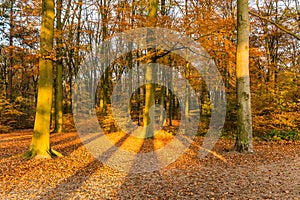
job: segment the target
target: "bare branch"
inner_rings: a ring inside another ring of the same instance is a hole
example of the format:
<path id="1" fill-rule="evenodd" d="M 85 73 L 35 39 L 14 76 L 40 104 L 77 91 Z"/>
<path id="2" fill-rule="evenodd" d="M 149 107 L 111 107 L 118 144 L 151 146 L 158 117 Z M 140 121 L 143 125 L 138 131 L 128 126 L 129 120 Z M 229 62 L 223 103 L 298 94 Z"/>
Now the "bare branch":
<path id="1" fill-rule="evenodd" d="M 250 14 L 255 16 L 259 18 L 269 22 L 270 23 L 274 25 L 281 30 L 294 37 L 299 40 L 300 40 L 300 36 L 299 36 L 291 31 L 285 27 L 280 25 L 266 17 L 260 15 L 254 12 L 250 11 L 249 12 Z"/>

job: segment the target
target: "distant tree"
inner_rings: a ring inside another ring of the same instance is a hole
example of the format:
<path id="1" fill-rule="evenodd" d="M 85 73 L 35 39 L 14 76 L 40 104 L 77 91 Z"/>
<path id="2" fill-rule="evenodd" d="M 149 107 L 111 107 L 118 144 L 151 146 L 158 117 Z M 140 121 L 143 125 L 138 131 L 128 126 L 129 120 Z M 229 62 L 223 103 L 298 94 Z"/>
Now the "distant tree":
<path id="1" fill-rule="evenodd" d="M 56 71 L 55 86 L 55 127 L 54 132 L 55 132 L 59 133 L 63 131 L 63 82 L 62 77 L 63 73 L 62 50 L 63 43 L 62 38 L 62 9 L 62 0 L 58 0 L 56 8 L 57 8 L 56 21 L 56 30 L 58 34 L 56 39 L 57 51 Z"/>
<path id="2" fill-rule="evenodd" d="M 150 123 L 151 117 L 150 109 L 155 103 L 155 89 L 154 84 L 150 84 L 154 79 L 155 74 L 154 65 L 155 59 L 154 61 L 155 57 L 150 55 L 147 61 L 146 74 L 145 73 L 146 78 L 145 99 L 145 105 L 143 118 L 144 132 L 143 134 L 148 137 L 153 135 L 154 134 L 154 130 L 153 126 L 149 126 L 151 122 Z M 150 0 L 149 4 L 148 15 L 148 25 L 151 27 L 155 26 L 156 22 L 158 7 L 158 0 Z M 151 31 L 149 31 L 147 36 L 147 40 L 151 40 L 153 36 L 151 36 Z M 149 54 L 153 53 L 153 49 L 149 49 Z"/>

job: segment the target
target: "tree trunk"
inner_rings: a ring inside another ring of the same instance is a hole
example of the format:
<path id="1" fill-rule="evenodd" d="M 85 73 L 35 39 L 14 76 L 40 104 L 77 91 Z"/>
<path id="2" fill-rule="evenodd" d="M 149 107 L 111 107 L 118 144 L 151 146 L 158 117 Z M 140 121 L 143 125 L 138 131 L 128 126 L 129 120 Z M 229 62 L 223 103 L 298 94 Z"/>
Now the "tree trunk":
<path id="1" fill-rule="evenodd" d="M 173 118 L 173 98 L 174 98 L 172 90 L 169 90 L 168 91 L 169 101 L 167 102 L 167 106 L 169 113 L 169 126 L 170 126 L 174 125 L 172 124 Z M 169 75 L 168 75 L 170 78 L 168 88 L 172 89 L 171 88 L 173 87 L 173 81 L 172 83 L 173 78 L 172 65 L 172 59 L 170 55 L 169 60 L 169 67 L 170 65 L 169 71 Z"/>
<path id="2" fill-rule="evenodd" d="M 185 93 L 185 115 L 186 119 L 190 120 L 189 119 L 189 115 L 190 99 L 190 87 L 188 86 L 188 82 L 186 82 Z M 189 80 L 190 76 L 189 78 L 189 64 L 187 61 L 185 69 L 185 76 L 186 80 Z M 186 132 L 185 132 L 186 134 L 188 133 Z M 185 131 L 187 130 L 186 128 Z"/>
<path id="3" fill-rule="evenodd" d="M 13 39 L 14 35 L 13 31 L 14 27 L 14 3 L 16 2 L 12 1 L 10 3 L 10 20 L 9 25 L 10 23 L 9 40 L 9 59 L 8 76 L 7 94 L 7 100 L 8 98 L 9 102 L 12 102 L 13 92 L 13 70 L 14 64 L 13 47 Z"/>
<path id="4" fill-rule="evenodd" d="M 155 104 L 154 89 L 154 85 L 150 83 L 153 79 L 153 63 L 148 63 L 148 64 L 146 68 L 146 77 L 145 96 L 145 106 L 143 120 L 144 129 L 144 133 L 143 135 L 147 137 L 152 137 L 154 133 L 153 121 L 152 124 L 150 126 L 151 120 L 154 120 L 154 116 L 149 116 L 154 114 L 155 113 L 150 113 L 150 107 L 154 105 Z"/>
<path id="5" fill-rule="evenodd" d="M 153 80 L 155 75 L 154 65 L 155 61 L 155 56 L 150 56 L 150 57 L 147 62 L 146 72 L 145 76 L 146 76 L 145 97 L 145 107 L 144 111 L 143 120 L 144 130 L 143 135 L 147 137 L 152 137 L 154 133 L 154 126 L 153 128 L 154 123 L 149 120 L 154 120 L 154 116 L 150 116 L 150 115 L 155 113 L 149 113 L 150 109 L 150 107 L 154 105 L 155 103 L 154 86 L 155 85 L 150 83 L 154 81 Z M 156 22 L 158 6 L 158 0 L 150 0 L 149 4 L 148 15 L 148 26 L 151 27 L 155 26 Z M 147 41 L 149 41 L 153 40 L 151 30 L 149 30 L 147 34 Z M 153 49 L 148 49 L 149 54 L 153 53 Z M 149 124 L 151 123 L 152 125 Z"/>
<path id="6" fill-rule="evenodd" d="M 249 25 L 248 4 L 248 0 L 237 0 L 237 22 L 238 24 L 237 41 L 236 70 L 237 78 L 237 101 L 238 107 L 237 120 L 237 138 L 235 146 L 235 150 L 242 152 L 253 152 L 252 135 L 252 128 L 251 105 L 250 85 L 249 68 Z"/>
<path id="7" fill-rule="evenodd" d="M 35 156 L 50 158 L 54 156 L 62 156 L 57 151 L 51 150 L 50 145 L 50 118 L 51 112 L 53 79 L 52 77 L 53 57 L 52 53 L 53 47 L 54 23 L 54 0 L 42 0 L 42 20 L 40 36 L 40 52 L 41 56 L 39 60 L 39 72 L 38 95 L 37 106 L 34 126 L 34 130 L 32 140 L 30 145 L 30 149 L 22 156 L 25 158 L 31 158 Z"/>
<path id="8" fill-rule="evenodd" d="M 58 56 L 56 64 L 56 71 L 55 98 L 55 129 L 54 131 L 58 133 L 62 132 L 63 128 L 62 129 L 63 121 L 63 89 L 62 76 L 63 72 L 62 53 L 62 27 L 61 18 L 62 4 L 62 0 L 58 0 L 57 3 L 57 29 L 58 33 L 57 40 L 57 56 Z"/>
<path id="9" fill-rule="evenodd" d="M 103 81 L 100 87 L 101 87 L 100 97 L 100 101 L 99 106 L 102 114 L 107 114 L 108 93 L 108 88 L 109 90 L 108 83 L 109 85 L 108 76 L 108 70 L 107 63 L 108 62 L 105 58 L 105 64 L 101 63 L 101 69 L 103 70 L 107 70 L 102 74 L 104 74 Z M 100 1 L 101 14 L 102 26 L 102 36 L 101 41 L 103 42 L 106 38 L 108 34 L 107 20 L 108 14 L 108 4 L 106 0 L 102 1 Z M 102 52 L 100 53 L 104 53 L 106 59 L 107 55 L 106 56 L 107 52 Z"/>

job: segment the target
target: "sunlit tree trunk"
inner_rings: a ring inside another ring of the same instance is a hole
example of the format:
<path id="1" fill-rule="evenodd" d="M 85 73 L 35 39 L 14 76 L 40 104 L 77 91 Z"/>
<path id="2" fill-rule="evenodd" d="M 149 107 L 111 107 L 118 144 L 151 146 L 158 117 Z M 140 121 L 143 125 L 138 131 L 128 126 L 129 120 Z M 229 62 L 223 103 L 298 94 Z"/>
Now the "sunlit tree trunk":
<path id="1" fill-rule="evenodd" d="M 39 72 L 38 95 L 36 114 L 33 135 L 29 151 L 22 155 L 25 158 L 31 158 L 35 156 L 50 158 L 54 156 L 60 156 L 62 155 L 55 151 L 50 148 L 50 120 L 52 100 L 53 79 L 52 74 L 53 60 L 53 52 L 52 54 L 53 46 L 54 24 L 54 0 L 42 0 L 42 20 L 40 34 L 40 49 Z"/>
<path id="2" fill-rule="evenodd" d="M 165 108 L 164 104 L 165 100 L 166 92 L 165 87 L 161 86 L 160 89 L 161 87 L 160 96 L 160 105 Z M 159 119 L 160 125 L 164 125 L 165 123 L 165 111 L 166 110 L 162 109 L 161 108 L 160 115 Z M 165 76 L 166 72 L 164 68 L 161 71 L 162 77 L 161 75 L 162 79 L 162 83 L 165 83 L 166 82 L 166 78 Z"/>
<path id="3" fill-rule="evenodd" d="M 248 4 L 248 0 L 237 0 L 237 22 L 238 24 L 237 41 L 236 70 L 237 78 L 237 101 L 238 107 L 237 118 L 237 138 L 235 146 L 235 150 L 242 152 L 253 152 L 252 135 L 252 128 L 251 105 L 250 85 L 249 68 L 249 26 Z"/>
<path id="4" fill-rule="evenodd" d="M 146 83 L 147 83 L 145 87 L 145 106 L 143 120 L 144 127 L 147 127 L 143 130 L 146 132 L 144 132 L 146 136 L 152 136 L 154 132 L 154 130 L 153 126 L 149 126 L 151 118 L 150 114 L 150 107 L 155 104 L 154 99 L 154 85 L 150 83 L 152 81 L 153 75 L 153 63 L 148 63 L 146 70 Z"/>
<path id="5" fill-rule="evenodd" d="M 129 84 L 128 82 L 129 88 L 129 95 L 131 96 L 133 88 L 132 87 L 132 76 L 133 78 L 132 71 L 133 64 L 132 59 L 133 59 L 132 52 L 130 52 L 128 56 L 128 68 L 129 72 L 128 73 L 128 78 Z M 132 107 L 132 99 L 130 98 L 128 106 L 128 114 L 130 115 Z M 132 48 L 132 44 L 130 42 L 129 46 L 130 44 L 130 49 Z"/>
<path id="6" fill-rule="evenodd" d="M 188 83 L 186 83 L 185 92 L 185 115 L 186 119 L 189 119 L 189 107 L 190 103 L 189 105 L 190 95 L 190 90 L 188 86 Z M 186 80 L 189 80 L 190 76 L 189 78 L 189 64 L 190 63 L 186 62 L 185 69 L 185 76 Z M 185 13 L 187 17 L 188 15 L 188 0 L 185 0 Z M 186 132 L 186 129 L 185 130 Z"/>
<path id="7" fill-rule="evenodd" d="M 142 102 L 141 104 L 142 100 L 141 95 L 143 90 L 142 87 L 139 87 L 137 90 L 137 98 L 136 96 L 138 111 L 138 123 L 139 127 L 141 125 L 141 121 L 143 120 L 140 118 L 144 116 L 142 116 L 142 112 L 139 108 L 143 107 L 142 106 Z M 137 73 L 137 85 L 140 85 L 140 62 L 137 60 L 136 63 L 137 69 L 136 67 Z M 137 50 L 136 55 L 137 58 L 139 57 L 139 53 Z"/>
<path id="8" fill-rule="evenodd" d="M 155 73 L 154 66 L 155 58 L 152 56 L 150 56 L 147 61 L 146 74 L 145 73 L 146 78 L 145 95 L 145 104 L 144 113 L 143 117 L 144 131 L 143 135 L 148 137 L 153 136 L 154 132 L 154 127 L 149 125 L 151 121 L 150 110 L 151 106 L 155 104 L 154 88 L 154 84 L 151 84 L 154 78 Z M 157 13 L 158 7 L 158 0 L 150 0 L 149 4 L 148 15 L 148 25 L 151 27 L 155 26 L 156 22 Z M 147 40 L 150 41 L 152 40 L 151 30 L 149 30 L 147 34 Z M 153 50 L 154 49 L 149 49 L 149 50 L 150 55 Z"/>

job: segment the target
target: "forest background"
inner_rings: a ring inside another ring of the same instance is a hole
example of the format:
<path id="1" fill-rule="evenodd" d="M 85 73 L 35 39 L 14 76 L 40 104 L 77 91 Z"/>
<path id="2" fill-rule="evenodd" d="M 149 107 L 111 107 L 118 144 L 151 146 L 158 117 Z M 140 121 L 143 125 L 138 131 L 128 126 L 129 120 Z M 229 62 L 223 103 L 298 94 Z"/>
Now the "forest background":
<path id="1" fill-rule="evenodd" d="M 300 19 L 299 2 L 295 0 L 258 0 L 250 2 L 250 59 L 249 63 L 251 84 L 251 95 L 253 127 L 253 135 L 268 140 L 290 139 L 295 140 L 299 139 L 300 115 L 299 111 L 300 103 L 300 41 L 298 33 L 300 32 Z M 74 81 L 81 64 L 86 56 L 94 46 L 118 33 L 132 29 L 146 26 L 146 20 L 148 13 L 148 1 L 142 0 L 125 1 L 121 0 L 91 0 L 87 1 L 59 0 L 56 3 L 54 42 L 54 48 L 50 58 L 54 60 L 53 74 L 55 79 L 53 89 L 54 99 L 52 108 L 51 127 L 52 132 L 75 131 L 72 115 L 72 95 L 74 87 Z M 39 51 L 39 39 L 41 19 L 41 1 L 31 0 L 10 0 L 1 2 L 0 9 L 0 133 L 9 132 L 16 129 L 26 129 L 33 128 L 36 108 L 37 96 L 39 59 L 41 55 Z M 172 1 L 162 0 L 159 5 L 157 20 L 157 26 L 185 33 L 204 47 L 213 59 L 225 83 L 227 102 L 227 112 L 223 135 L 231 138 L 235 137 L 237 124 L 236 75 L 235 68 L 237 35 L 236 10 L 236 0 L 198 0 Z M 133 54 L 122 57 L 110 66 L 98 84 L 96 107 L 99 119 L 109 131 L 115 130 L 114 122 L 110 114 L 110 99 L 113 87 L 122 73 L 129 77 L 128 70 L 133 66 L 137 66 L 145 61 L 145 56 L 142 51 L 138 51 Z M 201 117 L 198 134 L 205 134 L 210 120 L 211 108 L 210 94 L 203 82 L 197 82 L 191 75 L 186 76 L 193 85 L 200 87 Z M 157 87 L 155 95 L 157 100 L 163 94 L 169 120 L 167 125 L 172 125 L 173 121 L 180 120 L 177 98 L 163 88 Z M 131 116 L 137 123 L 141 123 L 142 116 L 143 88 L 141 87 L 132 99 Z M 185 62 L 179 62 L 173 65 L 184 67 Z M 59 107 L 57 98 L 61 98 L 63 104 Z M 183 73 L 181 68 L 177 67 L 178 72 Z"/>

